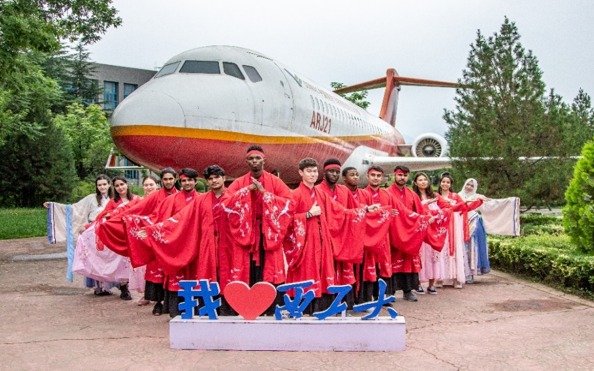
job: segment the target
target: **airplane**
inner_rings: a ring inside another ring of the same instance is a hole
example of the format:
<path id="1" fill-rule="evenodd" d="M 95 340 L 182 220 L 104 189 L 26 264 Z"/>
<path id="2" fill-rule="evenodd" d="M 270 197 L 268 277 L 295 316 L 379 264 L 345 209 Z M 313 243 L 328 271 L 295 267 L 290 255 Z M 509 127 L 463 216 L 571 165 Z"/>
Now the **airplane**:
<path id="1" fill-rule="evenodd" d="M 170 166 L 175 168 L 190 167 L 200 170 L 211 164 L 220 164 L 231 178 L 238 177 L 246 173 L 245 156 L 247 147 L 252 144 L 262 145 L 266 155 L 266 170 L 276 172 L 288 184 L 297 184 L 300 180 L 296 163 L 304 157 L 312 157 L 322 162 L 329 157 L 338 158 L 345 166 L 353 166 L 363 175 L 371 165 L 379 165 L 389 174 L 396 164 L 408 166 L 412 171 L 438 169 L 450 166 L 450 159 L 445 156 L 447 148 L 445 139 L 437 134 L 422 134 L 411 144 L 406 144 L 402 135 L 396 128 L 396 113 L 399 93 L 401 85 L 409 85 L 456 88 L 459 84 L 440 81 L 403 77 L 399 76 L 394 69 L 388 69 L 385 77 L 332 91 L 323 88 L 275 60 L 255 51 L 235 46 L 207 46 L 183 52 L 169 59 L 154 77 L 131 94 L 118 105 L 111 117 L 111 134 L 119 151 L 133 162 L 155 169 Z M 385 87 L 384 95 L 379 117 L 374 116 L 337 93 Z M 365 177 L 361 175 L 361 184 L 365 183 Z"/>

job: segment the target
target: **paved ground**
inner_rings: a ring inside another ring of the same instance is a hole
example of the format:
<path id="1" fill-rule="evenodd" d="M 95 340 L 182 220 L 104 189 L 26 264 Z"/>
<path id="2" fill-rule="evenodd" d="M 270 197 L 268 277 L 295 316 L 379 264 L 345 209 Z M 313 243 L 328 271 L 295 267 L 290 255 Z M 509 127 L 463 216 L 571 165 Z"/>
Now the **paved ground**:
<path id="1" fill-rule="evenodd" d="M 436 296 L 423 295 L 416 304 L 397 300 L 396 308 L 407 319 L 407 350 L 401 353 L 279 352 L 184 351 L 169 349 L 167 316 L 153 317 L 149 307 L 138 307 L 134 301 L 123 302 L 116 296 L 96 297 L 78 281 L 72 284 L 64 280 L 65 260 L 14 260 L 14 256 L 63 252 L 63 247 L 47 246 L 41 238 L 0 241 L 0 313 L 2 338 L 0 342 L 0 369 L 74 369 L 99 370 L 108 369 L 155 370 L 184 369 L 311 369 L 412 369 L 416 370 L 483 369 L 491 370 L 512 369 L 575 369 L 594 370 L 594 303 L 498 272 L 479 278 L 477 283 L 460 290 L 445 288 Z"/>

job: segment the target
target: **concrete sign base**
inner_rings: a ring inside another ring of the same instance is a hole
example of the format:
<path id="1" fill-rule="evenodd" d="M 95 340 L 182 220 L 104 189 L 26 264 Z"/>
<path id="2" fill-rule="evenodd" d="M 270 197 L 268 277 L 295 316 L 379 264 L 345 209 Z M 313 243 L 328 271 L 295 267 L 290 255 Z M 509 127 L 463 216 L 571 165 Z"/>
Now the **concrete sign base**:
<path id="1" fill-rule="evenodd" d="M 301 351 L 379 351 L 384 352 L 405 350 L 406 337 L 406 324 L 403 315 L 393 319 L 389 317 L 381 317 L 371 320 L 362 320 L 358 317 L 334 317 L 321 320 L 311 317 L 304 317 L 300 319 L 285 319 L 278 321 L 268 317 L 260 317 L 252 321 L 247 321 L 238 316 L 224 317 L 215 320 L 199 317 L 183 321 L 179 316 L 170 321 L 170 347 L 176 349 L 226 350 Z"/>

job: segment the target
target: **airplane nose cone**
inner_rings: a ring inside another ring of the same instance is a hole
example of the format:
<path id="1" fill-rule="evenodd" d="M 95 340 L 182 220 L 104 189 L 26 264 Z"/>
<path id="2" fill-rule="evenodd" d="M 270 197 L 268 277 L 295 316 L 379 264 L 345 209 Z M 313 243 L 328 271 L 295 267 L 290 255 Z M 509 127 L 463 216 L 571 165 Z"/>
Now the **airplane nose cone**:
<path id="1" fill-rule="evenodd" d="M 112 126 L 145 125 L 151 125 L 177 127 L 185 127 L 185 115 L 179 103 L 172 97 L 164 93 L 152 90 L 142 90 L 134 93 L 121 102 L 113 113 L 111 119 Z"/>

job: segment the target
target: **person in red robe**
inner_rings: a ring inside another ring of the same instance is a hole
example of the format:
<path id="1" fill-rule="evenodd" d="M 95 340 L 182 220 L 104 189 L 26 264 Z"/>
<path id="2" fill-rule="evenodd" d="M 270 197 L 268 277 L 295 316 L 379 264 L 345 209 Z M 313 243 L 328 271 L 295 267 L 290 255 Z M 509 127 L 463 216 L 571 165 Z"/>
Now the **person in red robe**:
<path id="1" fill-rule="evenodd" d="M 168 197 L 179 192 L 175 187 L 177 173 L 171 166 L 161 169 L 160 175 L 162 188 L 144 198 L 132 206 L 120 208 L 119 212 L 111 212 L 109 219 L 101 220 L 96 230 L 98 240 L 115 252 L 124 256 L 130 256 L 132 265 L 136 267 L 141 265 L 135 264 L 135 257 L 130 255 L 129 244 L 134 243 L 135 239 L 130 237 L 135 235 L 143 226 L 153 224 L 157 219 L 157 211 L 160 204 Z M 163 287 L 165 275 L 154 259 L 146 263 L 144 299 L 156 302 L 152 313 L 159 316 L 163 310 L 164 291 Z M 126 219 L 130 215 L 134 215 L 134 218 Z"/>
<path id="2" fill-rule="evenodd" d="M 418 273 L 421 267 L 419 253 L 425 234 L 428 224 L 428 218 L 423 213 L 423 207 L 418 195 L 405 186 L 408 180 L 409 170 L 406 166 L 398 166 L 394 169 L 395 179 L 394 184 L 387 189 L 387 191 L 391 197 L 392 205 L 400 210 L 400 213 L 405 212 L 415 219 L 419 219 L 421 223 L 418 228 L 392 228 L 390 232 L 391 255 L 392 265 L 392 278 L 394 289 L 402 289 L 404 300 L 416 302 L 418 297 L 411 291 L 419 287 L 419 280 Z M 406 222 L 406 219 L 398 218 L 398 222 Z"/>
<path id="3" fill-rule="evenodd" d="M 227 189 L 229 196 L 224 203 L 224 212 L 226 213 L 233 244 L 231 277 L 232 281 L 238 280 L 252 285 L 257 282 L 264 281 L 277 285 L 284 283 L 286 279 L 285 260 L 282 243 L 292 217 L 291 191 L 281 179 L 264 170 L 265 160 L 264 150 L 260 146 L 254 145 L 247 148 L 246 161 L 250 171 L 243 176 L 236 178 Z M 279 292 L 276 300 L 269 309 L 268 313 L 274 310 L 276 304 L 282 304 L 282 296 Z"/>
<path id="4" fill-rule="evenodd" d="M 227 231 L 226 220 L 223 208 L 223 203 L 226 194 L 224 184 L 224 171 L 219 165 L 211 165 L 205 169 L 204 174 L 210 189 L 208 193 L 198 194 L 192 198 L 191 202 L 173 215 L 155 224 L 141 229 L 137 235 L 138 243 L 132 246 L 132 250 L 141 249 L 148 250 L 156 259 L 169 277 L 173 277 L 178 281 L 168 280 L 170 291 L 173 283 L 178 286 L 180 279 L 195 280 L 205 279 L 214 282 L 221 279 L 217 271 L 217 266 L 225 265 L 224 258 L 219 255 L 221 251 L 229 251 L 230 237 Z M 169 301 L 169 313 L 172 318 L 180 312 L 173 308 L 173 303 L 180 305 L 175 291 L 176 297 L 170 296 Z M 138 255 L 148 258 L 149 254 L 145 253 Z M 184 179 L 183 169 L 179 179 Z"/>
<path id="5" fill-rule="evenodd" d="M 232 237 L 228 228 L 226 215 L 224 211 L 223 204 L 228 195 L 225 185 L 225 172 L 219 165 L 211 165 L 204 170 L 204 176 L 207 181 L 209 190 L 205 204 L 211 208 L 216 247 L 215 251 L 217 267 L 216 272 L 221 292 L 224 292 L 226 285 L 232 281 L 233 254 L 232 245 Z M 222 302 L 219 313 L 222 315 L 236 315 L 236 313 L 229 305 L 223 296 L 221 296 Z"/>
<path id="6" fill-rule="evenodd" d="M 429 176 L 423 172 L 419 172 L 415 174 L 413 181 L 413 191 L 418 195 L 421 200 L 424 214 L 433 216 L 435 220 L 428 229 L 420 252 L 421 264 L 422 266 L 419 274 L 421 282 L 428 282 L 427 293 L 436 295 L 435 281 L 443 279 L 442 269 L 443 265 L 441 251 L 443 247 L 448 230 L 449 221 L 451 217 L 451 206 L 435 193 L 433 191 Z M 416 293 L 425 293 L 423 288 L 420 284 Z"/>
<path id="7" fill-rule="evenodd" d="M 392 293 L 393 289 L 391 281 L 392 271 L 392 267 L 389 238 L 388 232 L 376 245 L 365 244 L 363 263 L 361 267 L 360 276 L 361 283 L 359 293 L 359 303 L 371 301 L 373 297 L 377 298 L 379 290 L 378 283 L 378 278 L 382 278 L 388 285 L 386 292 Z M 385 174 L 382 168 L 378 166 L 371 166 L 367 172 L 367 177 L 368 185 L 362 192 L 361 200 L 364 205 L 378 204 L 384 207 L 391 208 L 391 201 L 390 196 L 385 189 L 379 187 L 384 181 Z"/>
<path id="8" fill-rule="evenodd" d="M 358 187 L 359 181 L 359 174 L 356 168 L 352 167 L 345 167 L 342 171 L 342 177 L 346 187 L 349 189 L 357 205 L 364 205 L 363 198 L 364 190 Z"/>
<path id="9" fill-rule="evenodd" d="M 179 173 L 179 179 L 181 186 L 181 190 L 171 197 L 166 198 L 159 206 L 156 215 L 156 220 L 161 221 L 165 220 L 179 212 L 185 207 L 192 203 L 198 195 L 195 189 L 198 176 L 198 172 L 190 168 L 182 168 Z M 167 274 L 163 282 L 164 294 L 164 304 L 163 313 L 169 313 L 172 318 L 179 314 L 178 306 L 179 302 L 178 292 L 179 288 L 179 281 L 185 279 L 189 279 L 189 271 L 191 268 L 183 268 L 176 272 Z M 133 266 L 137 266 L 138 262 L 132 261 Z M 135 254 L 131 254 L 131 257 L 137 258 Z"/>
<path id="10" fill-rule="evenodd" d="M 451 191 L 454 181 L 451 175 L 447 172 L 442 174 L 440 181 L 440 186 L 438 191 L 440 201 L 450 207 L 459 216 L 450 218 L 448 229 L 448 246 L 444 246 L 449 254 L 445 254 L 444 261 L 445 270 L 444 279 L 446 282 L 452 281 L 455 288 L 461 289 L 466 279 L 464 271 L 464 265 L 465 257 L 464 244 L 470 240 L 470 236 L 468 222 L 468 212 L 482 205 L 483 199 L 465 202 L 456 192 Z M 462 236 L 462 241 L 455 236 Z M 461 229 L 461 233 L 455 233 Z"/>
<path id="11" fill-rule="evenodd" d="M 330 158 L 325 161 L 323 166 L 324 174 L 323 180 L 315 187 L 325 193 L 334 201 L 348 209 L 353 209 L 359 207 L 359 203 L 354 199 L 352 192 L 344 185 L 336 183 L 340 180 L 341 162 L 335 158 Z M 335 282 L 336 285 L 351 285 L 353 288 L 344 299 L 347 304 L 348 309 L 352 309 L 355 300 L 356 282 L 357 282 L 354 271 L 354 264 L 360 264 L 362 261 L 347 261 L 335 260 L 334 264 L 336 269 Z"/>
<path id="12" fill-rule="evenodd" d="M 134 204 L 129 204 L 120 208 L 116 211 L 109 211 L 104 214 L 105 217 L 98 224 L 96 228 L 96 232 L 98 240 L 115 252 L 123 256 L 129 256 L 134 266 L 134 257 L 130 256 L 129 251 L 128 246 L 128 233 L 122 218 L 127 215 L 134 215 L 143 216 L 137 220 L 139 224 L 153 217 L 158 207 L 166 197 L 177 192 L 175 185 L 177 174 L 172 168 L 164 168 L 161 172 L 161 176 L 162 188 Z M 139 226 L 130 225 L 128 227 L 133 229 Z"/>
<path id="13" fill-rule="evenodd" d="M 308 289 L 314 291 L 316 298 L 312 304 L 309 311 L 316 311 L 323 310 L 329 306 L 333 299 L 333 295 L 329 294 L 328 287 L 336 284 L 336 274 L 335 261 L 354 262 L 362 258 L 366 227 L 366 211 L 374 211 L 380 207 L 376 205 L 371 207 L 348 209 L 333 199 L 329 193 L 314 185 L 318 178 L 318 172 L 317 161 L 311 158 L 305 158 L 299 162 L 299 173 L 303 180 L 293 192 L 293 199 L 295 203 L 295 212 L 290 234 L 285 242 L 285 249 L 288 264 L 287 279 L 288 283 L 313 280 L 314 284 Z"/>

